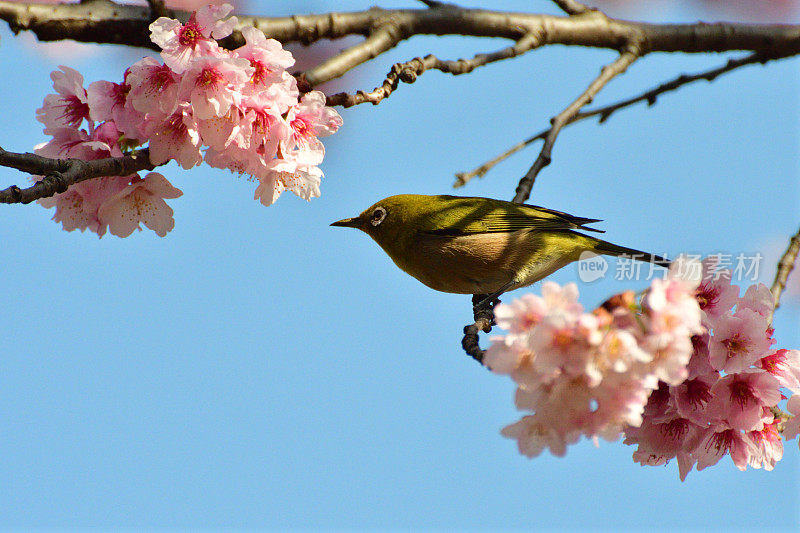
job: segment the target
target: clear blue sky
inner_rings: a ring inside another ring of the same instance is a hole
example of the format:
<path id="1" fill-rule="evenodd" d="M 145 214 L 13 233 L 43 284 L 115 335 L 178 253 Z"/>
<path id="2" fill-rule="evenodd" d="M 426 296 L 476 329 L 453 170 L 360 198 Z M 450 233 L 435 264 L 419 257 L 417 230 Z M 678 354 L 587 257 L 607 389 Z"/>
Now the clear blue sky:
<path id="1" fill-rule="evenodd" d="M 185 195 L 174 202 L 176 229 L 163 239 L 148 231 L 123 239 L 63 231 L 40 206 L 0 206 L 0 325 L 0 526 L 139 526 L 354 527 L 675 528 L 690 527 L 787 529 L 800 520 L 798 441 L 792 441 L 774 472 L 736 470 L 729 458 L 679 483 L 676 465 L 642 468 L 631 461 L 632 448 L 616 443 L 579 442 L 563 457 L 524 458 L 498 430 L 519 417 L 512 404 L 513 383 L 486 371 L 461 352 L 461 329 L 471 318 L 469 297 L 433 292 L 396 268 L 368 236 L 327 224 L 357 213 L 382 197 L 400 193 L 449 194 L 454 172 L 470 169 L 547 124 L 615 55 L 611 52 L 553 46 L 458 78 L 430 71 L 380 105 L 343 109 L 344 128 L 328 141 L 321 197 L 308 203 L 288 194 L 268 209 L 251 200 L 255 184 L 206 166 L 185 172 L 173 164 L 162 170 Z M 555 147 L 553 164 L 540 175 L 531 202 L 602 220 L 609 241 L 662 253 L 756 253 L 766 256 L 761 279 L 770 284 L 777 258 L 800 223 L 798 167 L 798 60 L 745 69 L 662 97 L 653 109 L 640 105 L 620 113 L 601 126 L 588 122 L 566 129 Z M 80 69 L 87 81 L 120 79 L 122 70 L 145 52 L 110 48 L 70 58 L 44 56 L 0 26 L 0 74 L 4 99 L 0 147 L 24 152 L 45 139 L 33 114 L 51 88 L 48 73 L 62 63 Z M 448 60 L 498 48 L 502 41 L 455 38 L 415 38 L 347 77 L 347 87 L 369 89 L 380 83 L 392 63 L 432 52 Z M 672 77 L 723 63 L 724 56 L 653 55 L 636 64 L 598 97 L 599 104 L 632 95 Z M 519 154 L 458 193 L 508 198 L 537 151 Z M 798 294 L 786 298 L 774 321 L 779 347 L 800 347 Z M 608 280 L 580 285 L 582 302 L 590 308 L 618 290 L 645 286 Z M 553 11 L 548 2 L 503 2 L 507 9 Z M 703 14 L 673 11 L 644 18 L 692 21 Z M 0 188 L 27 180 L 15 171 L 0 168 Z M 551 277 L 562 284 L 577 278 L 570 266 Z M 365 9 L 375 2 L 336 2 L 340 9 Z M 383 6 L 413 6 L 419 3 L 394 1 Z M 321 1 L 298 11 L 326 8 Z"/>

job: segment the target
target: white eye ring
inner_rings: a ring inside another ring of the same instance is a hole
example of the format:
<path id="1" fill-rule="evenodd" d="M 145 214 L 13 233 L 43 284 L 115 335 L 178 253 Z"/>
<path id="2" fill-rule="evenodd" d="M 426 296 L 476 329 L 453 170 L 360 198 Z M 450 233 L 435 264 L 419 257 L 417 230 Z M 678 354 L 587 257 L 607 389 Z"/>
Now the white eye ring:
<path id="1" fill-rule="evenodd" d="M 380 225 L 385 218 L 387 214 L 386 210 L 382 207 L 377 207 L 375 209 L 370 217 L 370 223 L 372 226 L 376 226 Z"/>

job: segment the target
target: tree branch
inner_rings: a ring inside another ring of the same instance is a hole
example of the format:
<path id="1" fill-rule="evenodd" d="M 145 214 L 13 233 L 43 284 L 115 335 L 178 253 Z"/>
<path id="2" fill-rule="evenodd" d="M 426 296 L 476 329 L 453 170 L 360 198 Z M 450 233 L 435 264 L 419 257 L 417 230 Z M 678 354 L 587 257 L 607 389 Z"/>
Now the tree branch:
<path id="1" fill-rule="evenodd" d="M 485 300 L 489 295 L 473 295 L 473 305 L 474 323 L 464 327 L 464 336 L 462 340 L 462 347 L 468 355 L 483 365 L 484 350 L 481 349 L 479 343 L 479 331 L 489 333 L 494 325 L 494 308 L 500 301 L 496 300 L 487 306 L 478 307 L 479 303 Z"/>
<path id="2" fill-rule="evenodd" d="M 774 306 L 773 311 L 778 309 L 781 295 L 786 286 L 788 278 L 795 265 L 800 251 L 800 230 L 791 239 L 788 247 L 778 264 L 776 275 L 771 290 L 773 297 Z"/>
<path id="3" fill-rule="evenodd" d="M 353 68 L 372 59 L 394 47 L 405 38 L 399 30 L 388 24 L 379 28 L 363 41 L 347 49 L 318 65 L 302 73 L 308 83 L 312 86 L 340 77 Z"/>
<path id="4" fill-rule="evenodd" d="M 422 58 L 418 57 L 404 63 L 395 63 L 382 84 L 369 92 L 359 91 L 355 94 L 339 93 L 327 97 L 327 106 L 340 105 L 346 108 L 368 102 L 376 105 L 389 96 L 398 86 L 400 81 L 407 83 L 414 83 L 419 75 L 428 70 L 434 69 L 454 75 L 466 74 L 481 66 L 494 62 L 515 57 L 539 46 L 541 42 L 540 34 L 526 34 L 513 45 L 491 53 L 477 54 L 471 59 L 441 60 L 431 54 Z"/>
<path id="5" fill-rule="evenodd" d="M 542 45 L 555 44 L 621 49 L 636 35 L 642 38 L 640 54 L 652 52 L 719 52 L 733 50 L 751 50 L 769 55 L 786 56 L 800 53 L 800 25 L 756 25 L 732 23 L 696 24 L 649 24 L 613 19 L 593 10 L 567 17 L 461 8 L 453 5 L 429 2 L 430 7 L 423 9 L 387 10 L 373 8 L 368 11 L 331 13 L 285 17 L 261 17 L 239 16 L 239 28 L 249 24 L 259 28 L 268 36 L 283 42 L 299 41 L 306 44 L 323 39 L 336 39 L 349 35 L 363 35 L 370 42 L 360 48 L 353 47 L 347 56 L 323 63 L 324 69 L 308 71 L 316 85 L 340 75 L 343 69 L 367 60 L 371 54 L 380 53 L 395 43 L 415 35 L 456 35 L 505 38 L 518 41 L 524 34 L 542 32 Z M 149 39 L 149 26 L 152 16 L 151 7 L 115 3 L 109 0 L 86 0 L 76 4 L 29 4 L 0 1 L 0 18 L 6 21 L 14 32 L 30 29 L 43 41 L 70 39 L 85 42 L 110 43 L 156 48 Z M 237 31 L 222 44 L 232 48 L 245 44 L 241 33 Z M 181 20 L 188 20 L 189 13 L 175 10 L 175 17 Z M 392 26 L 390 35 L 376 33 L 377 28 Z M 572 5 L 578 2 L 561 2 Z"/>
<path id="6" fill-rule="evenodd" d="M 764 64 L 770 60 L 781 59 L 780 57 L 768 56 L 758 53 L 754 53 L 741 58 L 728 60 L 725 65 L 706 71 L 691 75 L 683 74 L 668 82 L 663 83 L 636 96 L 608 105 L 577 113 L 565 126 L 578 122 L 584 119 L 599 116 L 599 123 L 603 123 L 616 111 L 640 102 L 645 101 L 652 107 L 657 101 L 657 97 L 664 93 L 675 90 L 683 86 L 700 80 L 713 81 L 719 76 L 746 65 L 758 63 Z M 544 139 L 552 128 L 548 128 L 527 139 L 516 144 L 504 152 L 469 172 L 457 173 L 454 188 L 463 186 L 475 177 L 482 177 L 497 164 L 536 141 L 540 139 Z"/>
<path id="7" fill-rule="evenodd" d="M 68 39 L 84 42 L 119 44 L 156 49 L 156 45 L 149 40 L 150 33 L 148 28 L 152 15 L 150 6 L 136 6 L 128 4 L 117 4 L 107 0 L 90 0 L 72 4 L 44 4 L 8 2 L 0 2 L 0 18 L 7 22 L 14 34 L 24 30 L 32 30 L 40 41 L 52 41 Z M 176 11 L 175 15 L 182 20 L 188 20 L 189 13 Z"/>
<path id="8" fill-rule="evenodd" d="M 569 15 L 578 15 L 587 12 L 591 10 L 588 6 L 574 0 L 553 0 L 554 3 L 566 13 Z"/>
<path id="9" fill-rule="evenodd" d="M 143 170 L 151 170 L 156 167 L 150 162 L 148 149 L 143 149 L 119 158 L 108 158 L 86 161 L 75 159 L 51 159 L 31 153 L 12 153 L 0 148 L 0 166 L 10 167 L 35 175 L 45 175 L 44 179 L 24 189 L 14 185 L 0 191 L 0 203 L 21 203 L 25 204 L 66 191 L 69 186 L 89 179 L 112 176 L 127 176 Z"/>
<path id="10" fill-rule="evenodd" d="M 550 121 L 552 125 L 544 140 L 543 146 L 540 153 L 527 173 L 519 182 L 513 202 L 518 203 L 523 203 L 528 199 L 537 175 L 546 166 L 551 162 L 551 152 L 556 139 L 561 130 L 580 110 L 584 106 L 590 103 L 600 90 L 615 77 L 625 72 L 629 66 L 641 56 L 641 50 L 639 42 L 632 42 L 620 55 L 614 62 L 602 68 L 601 73 L 576 100 Z"/>

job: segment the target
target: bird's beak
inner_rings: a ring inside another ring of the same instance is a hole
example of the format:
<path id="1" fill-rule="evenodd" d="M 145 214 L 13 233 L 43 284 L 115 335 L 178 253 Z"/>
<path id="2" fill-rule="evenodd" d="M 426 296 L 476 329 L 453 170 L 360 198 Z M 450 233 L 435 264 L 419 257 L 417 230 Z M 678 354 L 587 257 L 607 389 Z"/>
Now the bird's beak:
<path id="1" fill-rule="evenodd" d="M 330 226 L 345 227 L 358 228 L 361 226 L 359 218 L 347 218 L 331 223 Z"/>

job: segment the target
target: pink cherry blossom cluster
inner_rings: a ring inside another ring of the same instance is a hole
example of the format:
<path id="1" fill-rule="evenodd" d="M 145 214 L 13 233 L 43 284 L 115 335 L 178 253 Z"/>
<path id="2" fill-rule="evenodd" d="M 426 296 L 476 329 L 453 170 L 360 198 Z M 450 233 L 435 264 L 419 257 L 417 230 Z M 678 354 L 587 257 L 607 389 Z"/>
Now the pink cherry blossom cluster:
<path id="1" fill-rule="evenodd" d="M 705 333 L 692 337 L 693 353 L 687 367 L 688 373 L 685 381 L 678 385 L 664 383 L 649 397 L 641 426 L 626 428 L 625 444 L 638 444 L 633 459 L 643 465 L 661 465 L 673 458 L 677 459 L 681 480 L 695 467 L 700 470 L 717 463 L 724 455 L 729 454 L 737 468 L 744 471 L 748 466 L 772 470 L 784 452 L 779 432 L 784 424 L 784 438 L 795 437 L 788 429 L 799 425 L 796 417 L 786 422 L 773 410 L 784 397 L 782 388 L 795 394 L 790 401 L 789 408 L 800 407 L 800 350 L 773 349 L 774 341 L 769 323 L 773 308 L 772 292 L 763 284 L 751 285 L 740 298 L 740 287 L 731 284 L 731 271 L 717 268 L 719 258 L 712 256 L 703 261 L 702 280 L 696 290 L 696 298 L 700 306 Z"/>
<path id="2" fill-rule="evenodd" d="M 151 40 L 162 48 L 163 64 L 148 56 L 126 69 L 122 83 L 96 81 L 84 89 L 82 75 L 65 66 L 51 75 L 57 94 L 48 95 L 36 115 L 54 139 L 36 148 L 41 155 L 90 159 L 122 155 L 122 150 L 148 143 L 151 163 L 159 166 L 173 159 L 187 170 L 204 161 L 212 166 L 251 176 L 259 182 L 254 198 L 269 206 L 287 189 L 307 200 L 319 196 L 324 148 L 319 138 L 336 132 L 343 122 L 336 111 L 326 106 L 325 95 L 317 90 L 300 95 L 295 78 L 285 70 L 295 63 L 291 53 L 283 49 L 280 43 L 252 27 L 241 29 L 246 44 L 231 52 L 220 47 L 216 40 L 229 36 L 238 22 L 236 17 L 226 18 L 233 8 L 227 4 L 220 6 L 209 5 L 193 14 L 186 23 L 163 17 L 150 24 Z M 180 195 L 160 174 L 151 173 L 143 180 L 136 176 L 85 181 L 42 203 L 47 207 L 56 207 L 55 220 L 62 222 L 65 230 L 89 229 L 102 235 L 107 227 L 120 237 L 129 234 L 141 222 L 163 235 L 173 227 L 172 212 L 162 200 Z M 85 120 L 88 128 L 80 129 Z"/>
<path id="3" fill-rule="evenodd" d="M 517 440 L 520 452 L 532 458 L 547 448 L 555 455 L 565 455 L 567 446 L 582 436 L 615 440 L 624 435 L 626 444 L 639 444 L 633 459 L 641 464 L 658 465 L 677 457 L 682 480 L 696 464 L 698 471 L 717 462 L 728 453 L 741 470 L 749 466 L 771 469 L 783 453 L 778 431 L 783 423 L 785 439 L 800 433 L 800 416 L 784 421 L 772 413 L 782 397 L 780 387 L 796 392 L 800 390 L 800 352 L 793 350 L 772 350 L 772 331 L 767 324 L 773 307 L 771 292 L 763 285 L 752 286 L 739 299 L 739 288 L 730 284 L 730 272 L 717 271 L 714 258 L 700 263 L 678 259 L 664 279 L 656 279 L 637 304 L 633 291 L 617 295 L 590 314 L 583 311 L 575 284 L 543 283 L 541 297 L 529 294 L 495 310 L 497 322 L 509 334 L 494 339 L 483 360 L 495 373 L 508 374 L 518 384 L 515 400 L 518 409 L 532 412 L 502 430 L 503 435 Z M 792 397 L 787 408 L 796 415 L 800 414 L 800 394 Z"/>
<path id="4" fill-rule="evenodd" d="M 577 301 L 578 291 L 574 283 L 561 287 L 551 281 L 543 283 L 541 297 L 528 294 L 508 305 L 499 305 L 495 311 L 498 325 L 509 332 L 506 336 L 495 338 L 483 361 L 496 373 L 509 374 L 518 386 L 515 402 L 518 408 L 533 412 L 502 430 L 505 436 L 517 439 L 520 452 L 533 458 L 546 447 L 555 455 L 565 455 L 567 444 L 575 443 L 581 436 L 617 440 L 626 426 L 641 424 L 644 407 L 651 392 L 657 388 L 660 380 L 678 386 L 687 376 L 686 366 L 692 354 L 691 336 L 702 332 L 699 307 L 694 297 L 695 283 L 671 274 L 666 280 L 655 280 L 639 312 L 635 312 L 633 293 L 622 296 L 612 312 L 602 309 L 594 313 L 586 313 Z"/>
<path id="5" fill-rule="evenodd" d="M 62 224 L 64 230 L 68 231 L 88 229 L 101 237 L 108 231 L 120 237 L 129 236 L 142 223 L 162 237 L 174 227 L 173 211 L 164 200 L 181 196 L 182 192 L 171 185 L 163 175 L 150 171 L 143 180 L 138 174 L 86 180 L 72 185 L 65 192 L 37 201 L 46 208 L 56 208 L 53 219 Z M 43 107 L 37 110 L 37 119 L 45 125 L 44 132 L 53 137 L 50 141 L 36 146 L 35 153 L 49 158 L 73 158 L 87 161 L 123 155 L 123 136 L 114 120 L 106 120 L 96 124 L 89 116 L 94 112 L 97 116 L 94 92 L 87 92 L 83 87 L 83 76 L 69 67 L 61 66 L 61 70 L 52 72 L 51 76 L 57 94 L 46 95 Z M 80 129 L 84 119 L 88 124 L 87 129 Z M 44 176 L 32 176 L 33 181 L 40 181 Z"/>

